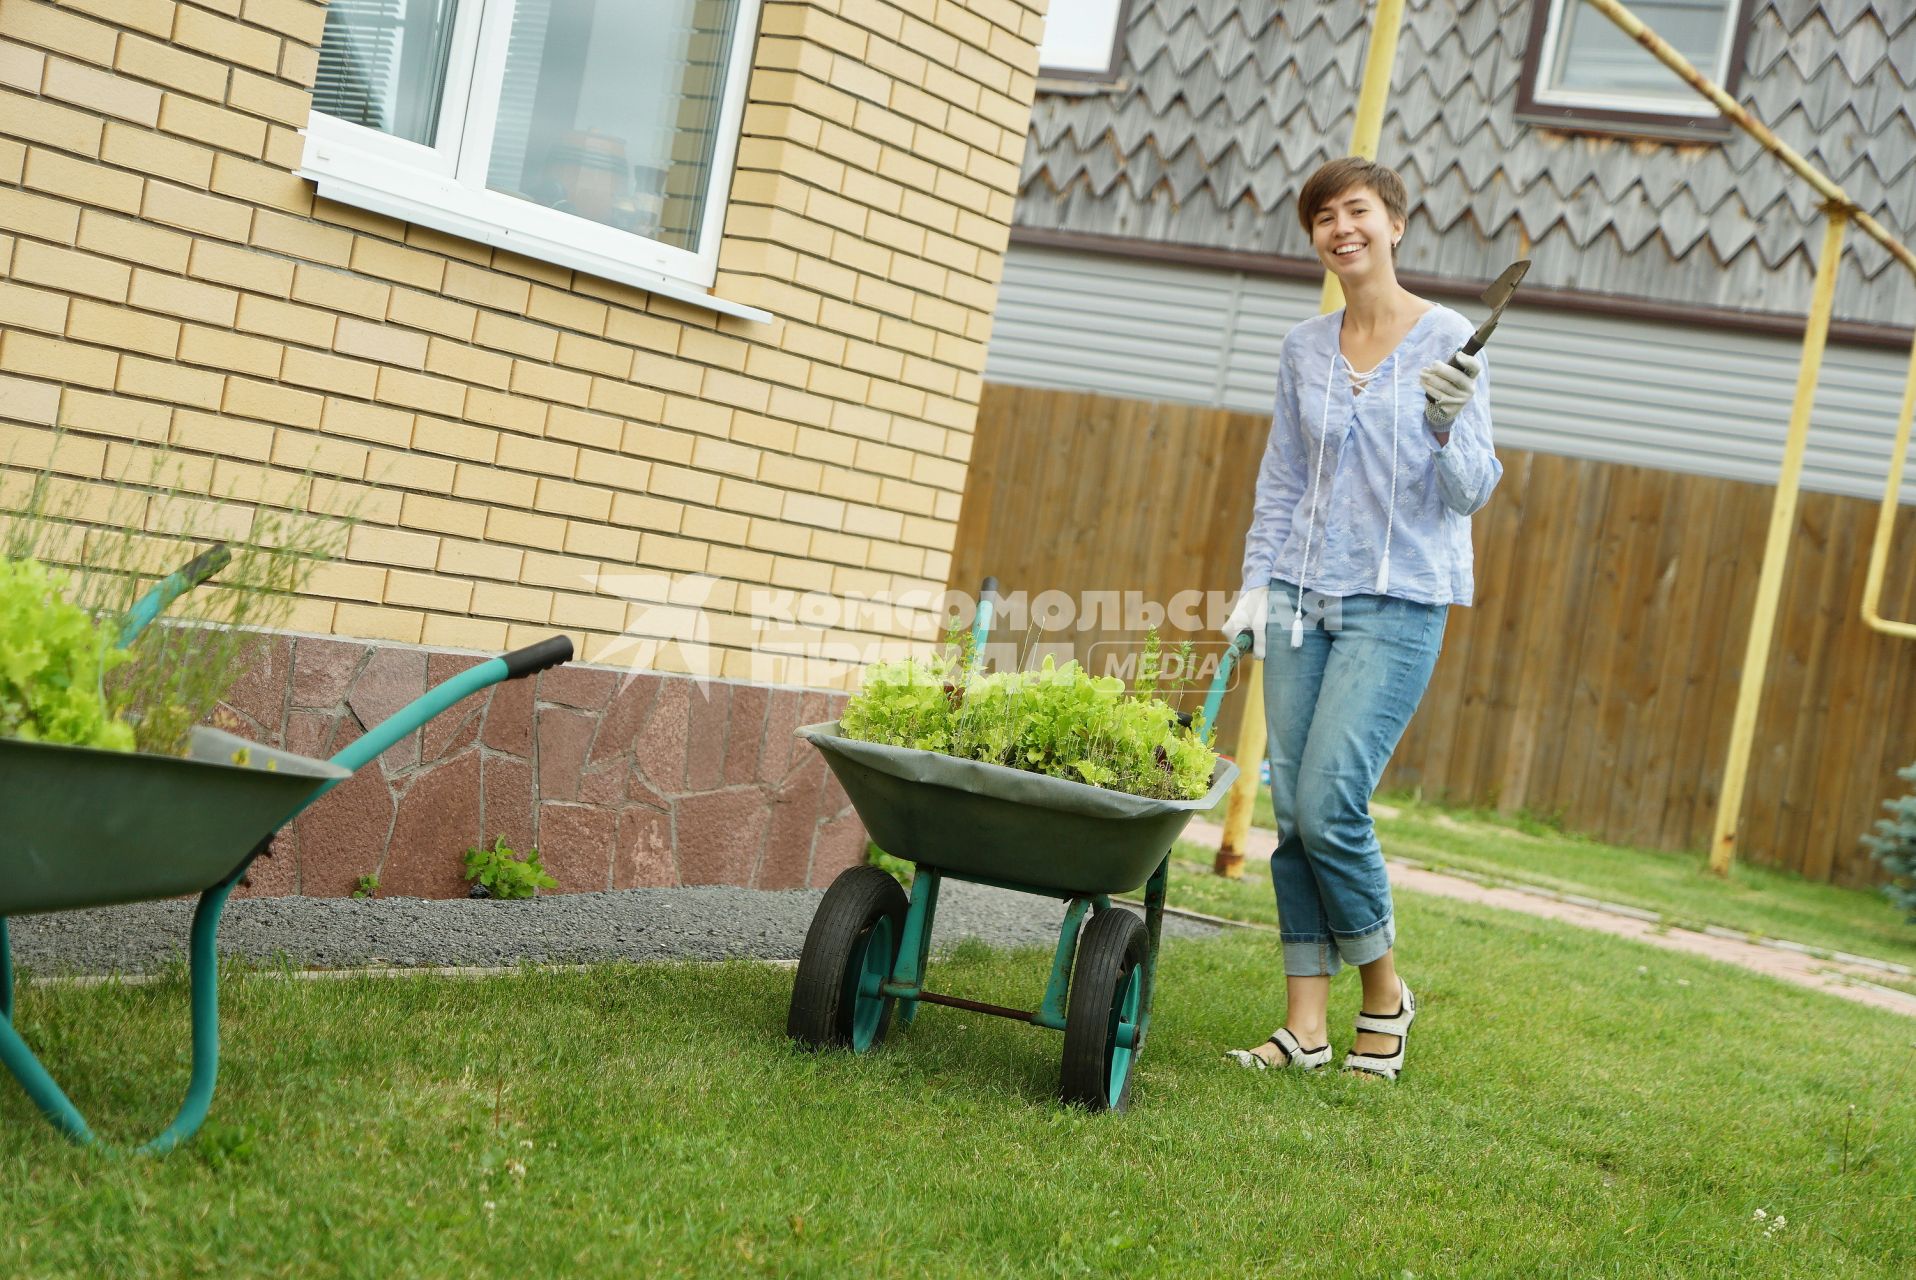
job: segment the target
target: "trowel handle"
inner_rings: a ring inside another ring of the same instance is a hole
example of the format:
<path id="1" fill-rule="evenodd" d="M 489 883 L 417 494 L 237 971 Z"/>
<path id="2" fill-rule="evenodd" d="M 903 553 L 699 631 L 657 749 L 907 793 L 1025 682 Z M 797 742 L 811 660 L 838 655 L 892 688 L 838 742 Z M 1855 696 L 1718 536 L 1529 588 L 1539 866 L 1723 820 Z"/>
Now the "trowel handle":
<path id="1" fill-rule="evenodd" d="M 1471 336 L 1457 354 L 1454 353 L 1446 363 L 1462 372 L 1468 372 L 1457 358 L 1458 354 L 1475 356 L 1486 343 L 1490 335 L 1495 329 L 1497 321 L 1493 318 L 1477 329 Z M 1427 393 L 1426 399 L 1427 405 L 1436 403 L 1435 398 Z"/>

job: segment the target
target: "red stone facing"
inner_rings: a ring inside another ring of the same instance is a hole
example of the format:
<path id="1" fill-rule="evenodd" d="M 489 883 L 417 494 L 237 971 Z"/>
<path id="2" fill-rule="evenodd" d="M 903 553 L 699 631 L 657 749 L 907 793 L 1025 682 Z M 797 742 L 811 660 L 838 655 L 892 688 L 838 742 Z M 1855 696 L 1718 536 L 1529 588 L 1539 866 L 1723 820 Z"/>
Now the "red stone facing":
<path id="1" fill-rule="evenodd" d="M 299 708 L 332 709 L 342 701 L 356 674 L 369 655 L 368 646 L 363 643 L 301 637 L 296 640 L 292 687 L 292 705 Z"/>
<path id="2" fill-rule="evenodd" d="M 784 779 L 789 762 L 795 757 L 798 748 L 815 751 L 795 736 L 794 730 L 807 722 L 801 719 L 802 691 L 780 688 L 770 690 L 767 714 L 767 725 L 763 740 L 758 776 L 761 782 L 778 783 Z"/>
<path id="3" fill-rule="evenodd" d="M 806 887 L 817 820 L 818 794 L 801 786 L 778 789 L 773 795 L 769 835 L 752 887 L 768 889 L 800 889 Z"/>
<path id="4" fill-rule="evenodd" d="M 764 791 L 755 786 L 686 796 L 675 802 L 675 827 L 681 882 L 685 884 L 714 884 L 749 885 L 759 860 L 771 816 Z"/>
<path id="5" fill-rule="evenodd" d="M 534 681 L 520 678 L 492 687 L 482 739 L 486 747 L 528 760 L 532 757 L 534 705 Z"/>
<path id="6" fill-rule="evenodd" d="M 547 670 L 538 676 L 537 696 L 540 701 L 591 711 L 601 711 L 616 689 L 620 673 L 609 670 L 568 664 Z"/>
<path id="7" fill-rule="evenodd" d="M 578 800 L 580 777 L 597 723 L 597 717 L 589 712 L 546 707 L 538 710 L 539 789 L 543 800 Z"/>
<path id="8" fill-rule="evenodd" d="M 347 704 L 362 727 L 369 730 L 388 719 L 426 691 L 426 655 L 423 651 L 383 648 L 376 650 L 347 695 Z M 419 733 L 413 733 L 398 741 L 381 756 L 380 763 L 391 774 L 415 765 L 419 758 Z"/>
<path id="9" fill-rule="evenodd" d="M 629 755 L 661 683 L 658 678 L 647 676 L 626 679 L 613 698 L 600 724 L 589 758 L 593 762 L 609 759 L 623 759 Z"/>
<path id="10" fill-rule="evenodd" d="M 314 758 L 329 758 L 334 752 L 332 742 L 339 719 L 339 713 L 295 710 L 289 712 L 285 740 L 285 749 L 296 754 Z"/>
<path id="11" fill-rule="evenodd" d="M 531 764 L 488 752 L 484 759 L 482 775 L 483 817 L 480 840 L 488 844 L 502 835 L 510 847 L 517 849 L 529 848 L 536 844 L 536 819 L 532 769 Z"/>
<path id="12" fill-rule="evenodd" d="M 723 783 L 728 786 L 750 783 L 757 780 L 761 747 L 765 734 L 767 712 L 771 690 L 763 686 L 731 685 L 730 721 L 726 743 Z"/>
<path id="13" fill-rule="evenodd" d="M 692 692 L 692 680 L 670 680 L 663 685 L 633 746 L 634 761 L 652 789 L 662 795 L 675 795 L 683 791 L 688 749 L 687 740 Z"/>
<path id="14" fill-rule="evenodd" d="M 494 687 L 453 707 L 336 788 L 275 841 L 275 857 L 255 862 L 244 894 L 345 896 L 363 875 L 377 872 L 386 895 L 454 896 L 465 893 L 464 850 L 503 835 L 514 849 L 540 848 L 562 891 L 723 883 L 787 889 L 822 883 L 863 856 L 864 832 L 818 752 L 791 732 L 800 724 L 833 718 L 844 695 L 657 673 L 570 666 Z M 261 648 L 262 661 L 234 689 L 214 719 L 247 736 L 317 758 L 330 757 L 435 684 L 485 659 L 479 656 L 368 642 L 281 635 Z"/>
<path id="15" fill-rule="evenodd" d="M 298 892 L 298 862 L 296 850 L 297 839 L 290 826 L 276 834 L 268 852 L 255 859 L 235 891 L 238 897 L 273 897 L 294 895 Z"/>
<path id="16" fill-rule="evenodd" d="M 698 792 L 707 791 L 722 786 L 732 685 L 709 680 L 695 685 L 690 692 L 686 747 L 685 790 Z"/>
<path id="17" fill-rule="evenodd" d="M 481 760 L 474 750 L 414 776 L 399 804 L 390 850 L 379 875 L 382 895 L 438 898 L 461 896 L 467 888 L 462 855 L 479 842 L 481 802 L 480 792 Z"/>
<path id="18" fill-rule="evenodd" d="M 629 805 L 620 812 L 612 887 L 618 889 L 641 887 L 676 887 L 680 881 L 673 849 L 672 821 L 669 813 L 643 806 Z"/>
<path id="19" fill-rule="evenodd" d="M 848 811 L 841 816 L 829 819 L 820 825 L 814 850 L 809 882 L 811 887 L 826 887 L 841 871 L 865 861 L 868 836 L 855 812 Z"/>
<path id="20" fill-rule="evenodd" d="M 545 870 L 559 882 L 555 892 L 589 892 L 610 889 L 618 818 L 616 811 L 561 803 L 545 803 L 540 805 L 540 840 L 538 845 Z"/>
<path id="21" fill-rule="evenodd" d="M 280 746 L 293 646 L 291 637 L 277 636 L 248 645 L 240 656 L 248 667 L 228 690 L 224 703 L 258 727 L 259 736 L 255 739 L 271 746 Z"/>
<path id="22" fill-rule="evenodd" d="M 310 896 L 349 896 L 360 876 L 379 871 L 391 837 L 395 805 L 390 787 L 377 767 L 363 769 L 343 781 L 297 820 L 299 851 L 299 891 Z"/>

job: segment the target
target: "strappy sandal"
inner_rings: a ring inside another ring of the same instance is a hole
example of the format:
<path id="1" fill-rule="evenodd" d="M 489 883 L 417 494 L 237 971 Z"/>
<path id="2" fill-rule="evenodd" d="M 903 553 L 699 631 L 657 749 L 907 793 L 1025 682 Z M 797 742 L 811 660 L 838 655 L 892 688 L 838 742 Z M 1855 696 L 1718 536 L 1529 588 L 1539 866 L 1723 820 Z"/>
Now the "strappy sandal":
<path id="1" fill-rule="evenodd" d="M 1346 1054 L 1344 1070 L 1374 1074 L 1395 1081 L 1404 1065 L 1408 1031 L 1416 1013 L 1415 997 L 1400 976 L 1400 1007 L 1396 1014 L 1386 1016 L 1360 1011 L 1355 1020 L 1356 1030 L 1394 1036 L 1399 1039 L 1395 1051 L 1388 1055 L 1360 1054 L 1353 1049 Z"/>
<path id="2" fill-rule="evenodd" d="M 1269 1038 L 1268 1042 L 1276 1045 L 1283 1055 L 1282 1063 L 1272 1063 L 1251 1051 L 1242 1049 L 1227 1050 L 1225 1055 L 1245 1068 L 1262 1070 L 1275 1066 L 1305 1070 L 1319 1069 L 1328 1063 L 1332 1052 L 1329 1043 L 1314 1049 L 1305 1049 L 1293 1034 L 1287 1028 L 1279 1027 Z"/>

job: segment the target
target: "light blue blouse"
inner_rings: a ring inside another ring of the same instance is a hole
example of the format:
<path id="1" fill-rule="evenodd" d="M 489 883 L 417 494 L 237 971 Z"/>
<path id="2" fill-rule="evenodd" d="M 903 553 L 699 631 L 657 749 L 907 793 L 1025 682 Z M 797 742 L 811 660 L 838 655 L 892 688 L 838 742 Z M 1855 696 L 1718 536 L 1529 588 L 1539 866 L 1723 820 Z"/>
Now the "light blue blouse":
<path id="1" fill-rule="evenodd" d="M 1293 327 L 1282 344 L 1275 412 L 1257 483 L 1252 524 L 1247 532 L 1242 585 L 1249 589 L 1279 577 L 1325 595 L 1384 594 L 1430 604 L 1470 604 L 1475 593 L 1469 516 L 1485 505 L 1504 471 L 1491 446 L 1488 359 L 1472 396 L 1454 420 L 1448 443 L 1441 447 L 1423 419 L 1427 400 L 1418 379 L 1426 364 L 1445 361 L 1466 342 L 1475 326 L 1457 311 L 1438 304 L 1419 318 L 1393 353 L 1378 367 L 1361 395 L 1351 389 L 1351 366 L 1338 347 L 1344 310 L 1309 318 Z"/>

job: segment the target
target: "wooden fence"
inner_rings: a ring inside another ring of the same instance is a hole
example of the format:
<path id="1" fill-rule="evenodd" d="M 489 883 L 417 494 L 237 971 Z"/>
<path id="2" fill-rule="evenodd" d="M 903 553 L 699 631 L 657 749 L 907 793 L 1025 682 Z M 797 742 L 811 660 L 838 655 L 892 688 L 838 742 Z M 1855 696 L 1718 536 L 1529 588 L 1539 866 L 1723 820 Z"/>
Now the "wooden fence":
<path id="1" fill-rule="evenodd" d="M 1700 852 L 1709 841 L 1773 489 L 1768 486 L 1504 449 L 1505 475 L 1489 506 L 1475 518 L 1476 605 L 1452 610 L 1433 682 L 1385 777 L 1384 788 L 1421 788 L 1427 798 L 1557 816 L 1567 827 L 1613 843 Z M 1257 415 L 994 384 L 985 388 L 953 556 L 952 587 L 971 591 L 989 573 L 1008 591 L 1135 591 L 1161 602 L 1186 589 L 1236 589 L 1257 464 L 1269 425 Z M 1738 837 L 1741 858 L 1839 884 L 1875 884 L 1882 874 L 1857 839 L 1882 813 L 1880 802 L 1908 788 L 1895 771 L 1916 758 L 1916 644 L 1870 632 L 1858 613 L 1876 504 L 1859 498 L 1802 494 Z M 1903 507 L 1898 522 L 1883 603 L 1886 617 L 1916 617 L 1916 508 Z M 1142 639 L 1097 617 L 1066 633 L 1085 660 Z M 1234 743 L 1241 695 L 1233 692 L 1220 723 L 1220 745 Z M 1166 625 L 1162 637 L 1214 640 Z"/>

